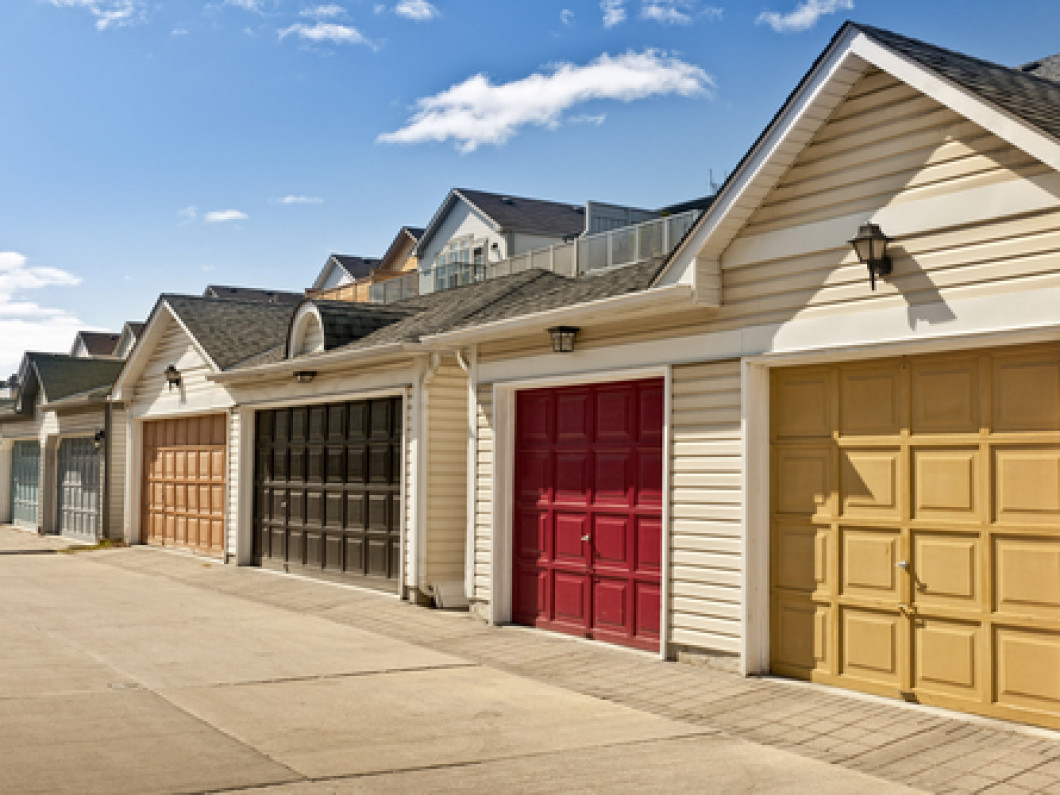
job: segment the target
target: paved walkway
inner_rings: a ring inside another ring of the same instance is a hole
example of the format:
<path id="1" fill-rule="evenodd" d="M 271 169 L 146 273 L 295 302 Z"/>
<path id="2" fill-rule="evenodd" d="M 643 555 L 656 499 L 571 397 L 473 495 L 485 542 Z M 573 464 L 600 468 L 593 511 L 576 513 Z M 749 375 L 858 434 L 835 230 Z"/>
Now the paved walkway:
<path id="1" fill-rule="evenodd" d="M 68 538 L 52 535 L 38 535 L 35 531 L 8 525 L 0 525 L 0 555 L 9 554 L 48 554 L 75 547 L 87 546 L 87 543 Z"/>
<path id="2" fill-rule="evenodd" d="M 541 785 L 540 772 L 556 773 L 572 789 L 587 789 L 635 764 L 640 778 L 621 778 L 627 789 L 659 787 L 678 790 L 691 783 L 658 766 L 663 743 L 666 759 L 681 760 L 681 743 L 687 743 L 685 773 L 713 760 L 692 789 L 802 788 L 812 779 L 816 791 L 843 791 L 842 781 L 826 780 L 821 771 L 872 776 L 849 787 L 880 791 L 889 783 L 935 792 L 1060 792 L 1060 734 L 880 700 L 782 680 L 749 679 L 699 666 L 660 662 L 647 655 L 519 628 L 491 628 L 463 614 L 421 609 L 377 593 L 211 563 L 201 559 L 144 548 L 81 552 L 59 557 L 88 582 L 114 582 L 129 590 L 132 580 L 157 583 L 158 600 L 166 590 L 201 617 L 215 604 L 232 613 L 238 605 L 289 615 L 287 632 L 300 633 L 307 625 L 343 627 L 384 643 L 399 643 L 428 655 L 423 675 L 468 676 L 476 683 L 502 674 L 553 686 L 540 693 L 566 692 L 591 697 L 571 714 L 603 704 L 631 710 L 600 725 L 646 713 L 665 720 L 627 748 L 618 741 L 583 757 L 513 754 L 512 759 L 488 759 L 457 774 L 448 766 L 430 771 L 393 763 L 399 778 L 373 779 L 380 789 L 485 789 L 502 782 L 528 792 Z M 144 681 L 157 676 L 161 693 L 211 723 L 209 712 L 219 702 L 216 688 L 197 702 L 185 692 L 187 671 L 176 696 L 163 689 L 174 675 L 162 662 L 144 660 Z M 272 783 L 295 792 L 345 791 L 344 785 L 363 790 L 366 780 L 329 779 L 328 766 L 305 764 L 319 773 L 307 784 L 279 777 Z M 205 671 L 258 666 L 262 657 L 275 653 L 264 646 L 241 663 L 218 649 Z M 186 636 L 210 647 L 224 642 L 203 627 Z M 250 716 L 246 725 L 229 730 L 234 736 L 253 735 L 261 716 Z M 492 714 L 491 707 L 467 715 L 471 726 Z M 113 621 L 103 599 L 96 597 L 100 621 Z M 306 693 L 277 708 L 298 712 Z M 318 668 L 326 645 L 307 658 Z M 28 560 L 40 567 L 57 560 L 37 556 Z M 61 620 L 61 606 L 53 606 L 52 620 Z M 118 632 L 111 639 L 117 649 L 124 642 Z M 742 773 L 734 775 L 725 760 L 734 762 Z M 405 715 L 405 730 L 415 723 L 415 716 Z M 784 767 L 790 777 L 767 775 Z M 400 653 L 405 666 L 416 654 Z M 499 729 L 496 742 L 502 746 L 506 738 Z M 571 709 L 559 699 L 556 710 Z M 428 704 L 419 718 L 432 714 Z M 7 587 L 0 575 L 0 595 Z"/>

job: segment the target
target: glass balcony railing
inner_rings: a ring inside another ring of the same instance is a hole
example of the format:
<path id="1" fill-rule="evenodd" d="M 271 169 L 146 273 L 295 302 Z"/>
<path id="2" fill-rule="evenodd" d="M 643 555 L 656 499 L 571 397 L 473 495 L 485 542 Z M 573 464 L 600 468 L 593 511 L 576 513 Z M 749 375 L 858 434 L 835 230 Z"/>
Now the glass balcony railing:
<path id="1" fill-rule="evenodd" d="M 427 294 L 533 269 L 547 270 L 566 276 L 575 277 L 599 270 L 642 263 L 654 258 L 667 256 L 687 233 L 701 214 L 698 209 L 687 212 L 580 238 L 570 242 L 512 256 L 498 262 L 481 264 L 455 263 L 426 268 L 370 287 L 369 300 L 374 303 L 389 303 L 413 296 Z"/>

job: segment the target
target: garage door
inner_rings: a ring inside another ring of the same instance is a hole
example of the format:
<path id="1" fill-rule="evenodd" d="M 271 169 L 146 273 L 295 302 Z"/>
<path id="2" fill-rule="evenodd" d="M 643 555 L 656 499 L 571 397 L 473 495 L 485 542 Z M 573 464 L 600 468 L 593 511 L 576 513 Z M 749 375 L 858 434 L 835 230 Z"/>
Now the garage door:
<path id="1" fill-rule="evenodd" d="M 515 499 L 513 517 L 513 620 L 520 623 L 647 649 L 658 649 L 660 635 L 663 381 L 655 380 L 523 391 L 516 398 Z"/>
<path id="2" fill-rule="evenodd" d="M 983 714 L 1060 728 L 1060 347 L 1052 345 L 909 358 L 774 372 L 772 384 L 772 668 L 777 673 Z"/>
<path id="3" fill-rule="evenodd" d="M 12 522 L 19 526 L 36 529 L 39 525 L 38 514 L 40 449 L 38 441 L 15 441 L 12 450 L 12 473 L 11 506 Z"/>
<path id="4" fill-rule="evenodd" d="M 226 470 L 225 415 L 208 416 L 147 422 L 144 426 L 144 501 L 143 539 L 145 543 L 181 548 L 212 556 L 223 556 Z"/>
<path id="5" fill-rule="evenodd" d="M 100 493 L 101 487 L 100 454 L 92 438 L 63 439 L 59 445 L 57 483 L 58 487 L 57 504 L 59 530 L 60 534 L 91 540 L 97 539 L 100 525 Z"/>
<path id="6" fill-rule="evenodd" d="M 257 564 L 326 578 L 352 581 L 393 590 L 399 575 L 401 518 L 402 422 L 402 399 L 398 397 L 261 411 L 257 413 L 254 553 Z"/>

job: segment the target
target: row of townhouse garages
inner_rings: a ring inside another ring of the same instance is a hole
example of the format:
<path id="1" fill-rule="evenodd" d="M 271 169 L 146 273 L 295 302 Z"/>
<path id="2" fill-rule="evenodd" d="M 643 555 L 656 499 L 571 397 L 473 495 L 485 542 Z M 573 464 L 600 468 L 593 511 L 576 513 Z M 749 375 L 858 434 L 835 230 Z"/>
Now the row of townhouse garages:
<path id="1" fill-rule="evenodd" d="M 1 425 L 2 518 L 53 532 L 177 548 L 220 559 L 383 589 L 417 603 L 464 608 L 492 624 L 516 623 L 651 651 L 665 658 L 706 657 L 750 675 L 765 672 L 1055 728 L 1060 726 L 1060 93 L 1058 58 L 1010 69 L 879 30 L 847 23 L 838 33 L 713 199 L 651 212 L 607 205 L 575 206 L 454 189 L 425 229 L 404 227 L 383 259 L 332 256 L 306 295 L 213 287 L 200 296 L 162 295 L 142 327 L 131 323 L 102 355 L 83 334 L 71 356 L 27 353 Z M 686 213 L 699 212 L 690 229 L 659 255 L 587 270 L 500 267 L 531 249 L 558 251 L 574 237 Z M 372 287 L 405 278 L 389 298 Z"/>

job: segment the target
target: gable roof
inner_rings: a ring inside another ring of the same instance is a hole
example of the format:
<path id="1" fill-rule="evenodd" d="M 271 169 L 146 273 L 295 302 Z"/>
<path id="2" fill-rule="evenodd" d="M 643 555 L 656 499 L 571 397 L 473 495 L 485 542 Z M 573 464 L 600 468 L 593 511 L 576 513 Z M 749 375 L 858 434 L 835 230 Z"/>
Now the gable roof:
<path id="1" fill-rule="evenodd" d="M 127 321 L 125 325 L 135 338 L 139 338 L 142 334 L 146 324 L 140 321 Z"/>
<path id="2" fill-rule="evenodd" d="M 79 342 L 83 344 L 89 356 L 112 356 L 121 334 L 114 333 L 91 331 L 79 331 L 76 336 L 75 341 L 71 349 L 72 354 L 77 350 Z"/>
<path id="3" fill-rule="evenodd" d="M 313 283 L 311 290 L 321 290 L 335 268 L 339 268 L 346 273 L 353 282 L 368 276 L 381 265 L 382 260 L 375 258 L 336 254 L 330 254 L 320 272 Z"/>
<path id="4" fill-rule="evenodd" d="M 1055 81 L 1060 81 L 1060 54 L 1050 56 L 1018 66 L 1019 71 L 1039 77 Z"/>
<path id="5" fill-rule="evenodd" d="M 34 397 L 38 388 L 42 390 L 47 403 L 53 403 L 72 396 L 98 390 L 101 397 L 108 394 L 124 363 L 120 360 L 103 358 L 85 358 L 62 354 L 35 352 L 28 352 L 24 355 L 28 364 L 26 383 L 22 384 L 22 391 L 29 397 Z M 24 414 L 32 413 L 32 406 L 22 401 L 20 392 L 17 408 Z"/>
<path id="6" fill-rule="evenodd" d="M 585 227 L 585 208 L 579 205 L 455 187 L 449 193 L 420 237 L 416 252 L 420 253 L 437 231 L 458 201 L 464 201 L 488 219 L 498 233 L 509 232 L 537 233 L 558 237 L 581 235 Z"/>
<path id="7" fill-rule="evenodd" d="M 414 252 L 417 243 L 423 235 L 425 230 L 419 227 L 402 226 L 380 261 L 380 268 L 387 268 L 394 264 L 393 260 L 400 251 L 402 246 L 412 242 Z"/>
<path id="8" fill-rule="evenodd" d="M 985 61 L 875 27 L 848 22 L 841 27 L 725 181 L 710 204 L 679 246 L 672 251 L 655 284 L 674 283 L 698 255 L 716 261 L 755 209 L 871 64 L 890 74 L 1054 168 L 1060 169 L 1060 84 L 1026 72 Z"/>
<path id="9" fill-rule="evenodd" d="M 259 288 L 239 287 L 216 285 L 208 285 L 204 292 L 204 297 L 256 302 L 285 304 L 293 306 L 299 304 L 305 297 L 300 293 Z"/>
<path id="10" fill-rule="evenodd" d="M 239 362 L 285 341 L 289 323 L 295 309 L 293 305 L 168 294 L 164 294 L 159 300 L 165 303 L 207 354 L 218 369 L 225 370 Z"/>

